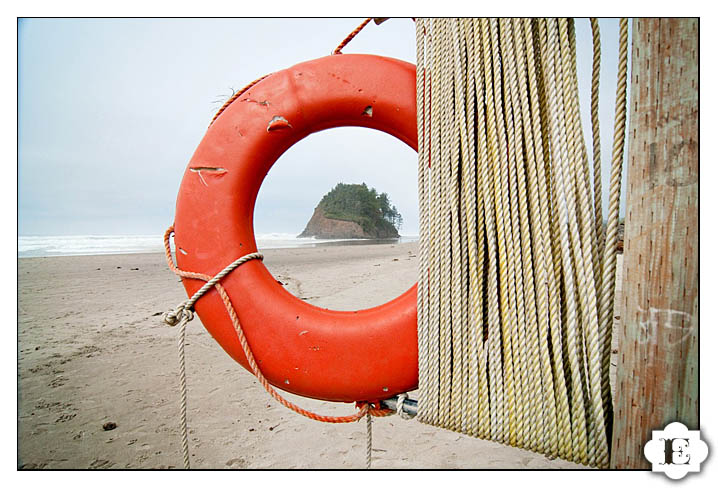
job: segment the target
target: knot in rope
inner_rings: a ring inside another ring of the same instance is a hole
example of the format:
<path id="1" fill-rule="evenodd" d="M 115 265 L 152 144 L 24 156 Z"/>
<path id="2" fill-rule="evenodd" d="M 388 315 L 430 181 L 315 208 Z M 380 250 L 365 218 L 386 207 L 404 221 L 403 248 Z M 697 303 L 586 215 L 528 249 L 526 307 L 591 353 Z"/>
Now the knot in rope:
<path id="1" fill-rule="evenodd" d="M 183 272 L 175 267 L 171 260 L 171 255 L 168 259 L 171 267 L 175 273 L 184 278 L 200 278 L 206 280 L 205 284 L 189 299 L 181 303 L 174 309 L 164 313 L 162 317 L 165 323 L 173 327 L 179 324 L 183 321 L 187 323 L 192 321 L 194 317 L 194 304 L 208 291 L 219 284 L 221 280 L 236 268 L 246 262 L 253 259 L 258 259 L 263 260 L 263 255 L 258 252 L 253 252 L 239 258 L 226 267 L 221 271 L 211 278 L 199 274 Z M 166 247 L 168 247 L 168 238 L 170 233 L 168 231 L 166 239 Z"/>
<path id="2" fill-rule="evenodd" d="M 182 302 L 184 303 L 179 304 L 175 309 L 165 312 L 162 317 L 163 321 L 170 326 L 173 327 L 180 323 L 183 319 L 186 322 L 190 322 L 194 319 L 194 314 L 192 309 L 187 307 L 187 302 Z"/>

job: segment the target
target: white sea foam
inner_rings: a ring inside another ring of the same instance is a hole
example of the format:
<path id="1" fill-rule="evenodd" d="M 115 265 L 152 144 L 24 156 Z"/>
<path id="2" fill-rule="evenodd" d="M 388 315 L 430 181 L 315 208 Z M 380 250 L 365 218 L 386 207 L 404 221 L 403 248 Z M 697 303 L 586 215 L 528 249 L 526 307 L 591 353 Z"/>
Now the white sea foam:
<path id="1" fill-rule="evenodd" d="M 19 236 L 18 241 L 18 257 L 45 257 L 52 256 L 117 254 L 163 252 L 164 248 L 162 236 L 158 235 L 77 235 L 75 236 Z M 261 233 L 256 235 L 258 249 L 295 248 L 333 245 L 367 244 L 379 242 L 375 240 L 337 240 L 306 238 L 298 238 L 292 233 Z M 398 242 L 409 242 L 418 240 L 418 237 L 401 237 Z"/>
<path id="2" fill-rule="evenodd" d="M 151 252 L 161 252 L 164 248 L 161 236 L 147 235 L 77 235 L 73 236 L 19 236 L 18 241 L 18 257 L 33 257 L 75 255 L 92 255 Z"/>

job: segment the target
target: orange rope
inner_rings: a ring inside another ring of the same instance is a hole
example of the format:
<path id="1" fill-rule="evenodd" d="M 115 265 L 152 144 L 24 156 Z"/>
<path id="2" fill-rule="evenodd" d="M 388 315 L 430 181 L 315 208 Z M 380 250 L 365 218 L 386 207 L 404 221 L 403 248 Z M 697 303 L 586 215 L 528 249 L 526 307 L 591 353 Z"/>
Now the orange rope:
<path id="1" fill-rule="evenodd" d="M 368 23 L 372 20 L 372 18 L 368 18 L 364 21 L 346 37 L 332 53 L 333 55 L 342 54 L 341 51 Z"/>
<path id="2" fill-rule="evenodd" d="M 240 96 L 249 89 L 256 84 L 262 80 L 271 75 L 269 74 L 261 77 L 252 82 L 231 96 L 223 105 L 214 116 L 210 123 L 210 127 L 214 122 L 225 109 Z"/>
<path id="3" fill-rule="evenodd" d="M 215 287 L 220 296 L 231 319 L 248 363 L 252 371 L 267 392 L 282 405 L 301 415 L 314 420 L 330 423 L 345 423 L 357 421 L 367 414 L 380 417 L 390 415 L 393 411 L 376 408 L 367 402 L 356 402 L 360 412 L 346 416 L 328 416 L 320 415 L 304 409 L 283 398 L 269 383 L 260 370 L 245 336 L 235 310 L 225 289 L 221 284 L 217 283 Z M 169 241 L 171 235 L 174 231 L 174 226 L 170 226 L 165 233 L 164 240 L 166 257 L 169 268 L 179 277 L 206 281 L 212 280 L 211 276 L 195 272 L 183 271 L 176 267 L 172 259 Z"/>

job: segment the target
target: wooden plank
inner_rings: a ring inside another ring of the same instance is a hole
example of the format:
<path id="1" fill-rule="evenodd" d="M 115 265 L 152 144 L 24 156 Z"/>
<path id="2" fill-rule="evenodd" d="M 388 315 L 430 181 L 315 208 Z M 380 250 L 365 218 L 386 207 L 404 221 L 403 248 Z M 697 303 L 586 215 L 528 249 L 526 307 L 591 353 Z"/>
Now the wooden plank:
<path id="1" fill-rule="evenodd" d="M 619 339 L 611 466 L 615 468 L 651 468 L 643 453 L 643 447 L 654 429 L 661 429 L 671 421 L 680 421 L 690 429 L 698 429 L 698 70 L 698 19 L 638 19 L 633 21 L 633 36 L 626 219 L 623 276 L 622 330 L 618 331 Z"/>

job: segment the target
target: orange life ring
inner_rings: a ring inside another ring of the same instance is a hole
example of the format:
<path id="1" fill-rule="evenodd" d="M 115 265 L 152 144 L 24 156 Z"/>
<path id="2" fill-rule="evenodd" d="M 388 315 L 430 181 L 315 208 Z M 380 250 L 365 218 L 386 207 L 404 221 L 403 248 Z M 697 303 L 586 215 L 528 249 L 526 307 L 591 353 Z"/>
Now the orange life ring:
<path id="1" fill-rule="evenodd" d="M 253 215 L 256 198 L 264 177 L 281 154 L 304 137 L 321 130 L 341 126 L 359 126 L 381 130 L 417 149 L 415 66 L 399 60 L 370 55 L 341 54 L 305 62 L 266 77 L 229 105 L 209 128 L 184 173 L 176 205 L 175 232 L 176 255 L 179 268 L 213 276 L 239 257 L 257 250 L 253 228 Z M 384 305 L 360 311 L 334 311 L 307 304 L 284 289 L 259 260 L 251 260 L 233 271 L 222 282 L 236 309 L 244 332 L 261 371 L 272 385 L 302 396 L 333 401 L 376 401 L 418 387 L 418 372 L 416 286 Z M 247 369 L 248 364 L 231 321 L 217 292 L 212 288 L 194 306 L 205 327 L 226 352 Z M 190 296 L 204 284 L 200 281 L 184 278 L 182 283 Z"/>

